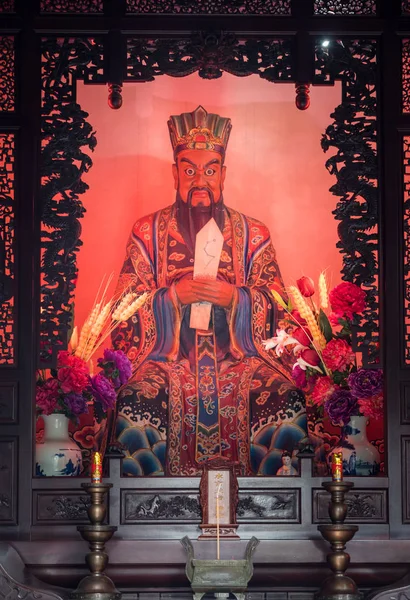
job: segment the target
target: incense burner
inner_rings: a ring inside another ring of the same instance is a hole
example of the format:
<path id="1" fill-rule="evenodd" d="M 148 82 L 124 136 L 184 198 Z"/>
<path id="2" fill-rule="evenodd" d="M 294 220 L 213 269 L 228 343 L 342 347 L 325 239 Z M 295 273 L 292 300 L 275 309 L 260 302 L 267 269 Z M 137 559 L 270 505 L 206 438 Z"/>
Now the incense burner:
<path id="1" fill-rule="evenodd" d="M 194 600 L 201 600 L 206 593 L 213 592 L 216 598 L 228 598 L 231 592 L 237 600 L 244 600 L 247 586 L 253 574 L 253 565 L 252 558 L 255 550 L 260 541 L 253 536 L 248 542 L 245 553 L 245 558 L 237 560 L 232 559 L 226 560 L 222 559 L 209 559 L 203 560 L 194 558 L 194 549 L 192 544 L 188 537 L 184 537 L 181 542 L 187 553 L 188 557 L 186 565 L 186 574 L 190 582 L 194 596 Z"/>

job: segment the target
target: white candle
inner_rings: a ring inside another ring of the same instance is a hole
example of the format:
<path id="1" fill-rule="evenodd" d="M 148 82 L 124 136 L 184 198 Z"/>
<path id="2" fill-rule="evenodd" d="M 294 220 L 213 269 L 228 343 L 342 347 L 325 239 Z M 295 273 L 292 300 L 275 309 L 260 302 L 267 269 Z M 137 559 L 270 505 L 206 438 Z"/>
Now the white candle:
<path id="1" fill-rule="evenodd" d="M 219 484 L 217 488 L 216 501 L 216 519 L 217 539 L 217 558 L 219 561 L 220 557 L 220 541 L 219 520 L 220 516 L 219 511 L 219 504 L 220 494 L 221 484 Z"/>

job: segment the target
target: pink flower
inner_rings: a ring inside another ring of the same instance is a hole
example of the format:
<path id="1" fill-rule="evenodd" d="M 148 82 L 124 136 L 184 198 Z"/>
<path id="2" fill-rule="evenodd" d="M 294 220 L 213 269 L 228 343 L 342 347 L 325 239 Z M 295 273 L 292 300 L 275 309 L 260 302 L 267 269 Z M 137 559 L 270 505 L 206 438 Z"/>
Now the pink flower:
<path id="1" fill-rule="evenodd" d="M 378 395 L 366 398 L 359 398 L 358 401 L 360 413 L 372 419 L 377 420 L 381 419 L 383 416 L 383 393 L 378 394 Z"/>
<path id="2" fill-rule="evenodd" d="M 354 362 L 355 356 L 349 344 L 345 340 L 337 338 L 333 338 L 326 346 L 323 350 L 322 353 L 323 358 L 326 365 L 331 371 L 344 371 L 348 366 Z"/>
<path id="3" fill-rule="evenodd" d="M 58 387 L 58 381 L 55 379 L 49 379 L 42 385 L 37 385 L 36 390 L 36 403 L 37 407 L 43 415 L 48 415 L 52 414 L 56 406 L 59 392 Z"/>
<path id="4" fill-rule="evenodd" d="M 335 287 L 329 294 L 329 298 L 332 310 L 336 313 L 340 314 L 349 319 L 353 318 L 354 314 L 362 313 L 366 306 L 366 293 L 358 286 L 349 282 L 343 282 Z"/>
<path id="5" fill-rule="evenodd" d="M 315 291 L 314 283 L 312 279 L 311 278 L 306 276 L 302 276 L 301 278 L 296 281 L 299 290 L 304 297 L 310 297 L 314 295 Z"/>
<path id="6" fill-rule="evenodd" d="M 297 387 L 299 388 L 303 388 L 307 385 L 306 371 L 301 368 L 298 364 L 295 364 L 294 368 L 293 366 L 292 376 L 294 380 Z"/>
<path id="7" fill-rule="evenodd" d="M 324 404 L 338 387 L 333 382 L 330 377 L 324 376 L 317 379 L 313 390 L 311 395 L 311 399 L 314 404 L 320 406 L 324 405 Z"/>

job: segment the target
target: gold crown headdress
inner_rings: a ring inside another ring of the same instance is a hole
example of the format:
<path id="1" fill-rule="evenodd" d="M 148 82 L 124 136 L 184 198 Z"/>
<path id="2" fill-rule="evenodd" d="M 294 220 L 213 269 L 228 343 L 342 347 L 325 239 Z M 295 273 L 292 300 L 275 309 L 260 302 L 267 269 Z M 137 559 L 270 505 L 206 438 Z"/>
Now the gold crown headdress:
<path id="1" fill-rule="evenodd" d="M 230 133 L 232 127 L 230 118 L 221 117 L 216 114 L 208 113 L 202 106 L 198 106 L 193 112 L 176 115 L 172 115 L 168 121 L 168 125 L 172 147 L 174 152 L 174 157 L 183 150 L 188 149 L 199 149 L 212 150 L 218 152 L 224 156 L 228 142 Z"/>

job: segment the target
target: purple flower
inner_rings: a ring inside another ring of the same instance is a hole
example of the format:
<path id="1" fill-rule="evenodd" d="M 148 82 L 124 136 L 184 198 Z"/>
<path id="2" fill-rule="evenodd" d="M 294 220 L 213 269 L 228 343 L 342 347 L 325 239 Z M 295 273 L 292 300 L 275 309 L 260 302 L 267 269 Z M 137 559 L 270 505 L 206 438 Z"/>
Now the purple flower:
<path id="1" fill-rule="evenodd" d="M 98 360 L 98 364 L 104 371 L 105 376 L 111 380 L 116 390 L 117 389 L 126 383 L 130 379 L 132 372 L 132 368 L 131 363 L 125 354 L 120 350 L 104 349 L 104 357 Z"/>
<path id="2" fill-rule="evenodd" d="M 88 408 L 86 400 L 83 395 L 76 393 L 72 392 L 65 395 L 63 399 L 64 404 L 66 405 L 68 409 L 73 415 L 78 416 L 78 415 L 88 413 Z"/>
<path id="3" fill-rule="evenodd" d="M 373 370 L 360 368 L 357 372 L 349 374 L 348 382 L 352 395 L 356 398 L 366 398 L 380 394 L 383 389 L 383 372 L 380 370 Z"/>
<path id="4" fill-rule="evenodd" d="M 338 425 L 342 423 L 346 425 L 350 419 L 350 417 L 357 408 L 357 402 L 348 389 L 338 388 L 340 389 L 335 390 L 325 403 L 325 409 L 329 416 L 333 424 Z"/>
<path id="5" fill-rule="evenodd" d="M 112 384 L 109 379 L 102 374 L 98 374 L 89 378 L 90 384 L 88 390 L 94 398 L 95 402 L 99 402 L 102 406 L 103 410 L 106 411 L 114 408 L 116 401 L 116 393 L 114 388 Z"/>

